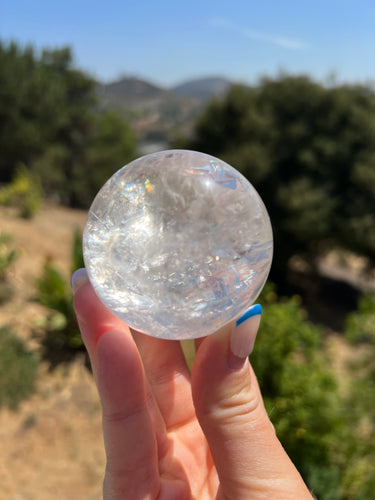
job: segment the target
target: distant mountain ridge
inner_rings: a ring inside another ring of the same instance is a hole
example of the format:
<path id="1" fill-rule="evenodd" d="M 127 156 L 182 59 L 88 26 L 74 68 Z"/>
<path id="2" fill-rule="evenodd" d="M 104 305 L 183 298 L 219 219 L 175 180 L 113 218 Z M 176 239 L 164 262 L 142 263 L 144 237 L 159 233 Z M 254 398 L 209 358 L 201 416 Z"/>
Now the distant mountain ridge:
<path id="1" fill-rule="evenodd" d="M 119 98 L 125 101 L 142 98 L 147 99 L 160 98 L 160 96 L 171 96 L 171 94 L 198 99 L 202 101 L 224 94 L 233 83 L 226 78 L 220 77 L 212 77 L 198 78 L 185 81 L 169 88 L 159 86 L 141 78 L 130 76 L 126 76 L 116 81 L 99 85 L 99 94 L 106 96 Z"/>
<path id="2" fill-rule="evenodd" d="M 98 88 L 98 92 L 101 99 L 110 104 L 115 103 L 120 105 L 132 106 L 137 105 L 141 101 L 145 102 L 152 100 L 164 98 L 168 94 L 168 90 L 164 89 L 145 80 L 135 77 L 124 77 L 117 81 L 106 84 L 100 84 Z"/>
<path id="3" fill-rule="evenodd" d="M 143 97 L 151 98 L 156 96 L 165 91 L 161 88 L 151 83 L 141 79 L 134 77 L 125 77 L 118 81 L 107 84 L 103 86 L 106 92 L 107 93 L 115 95 L 119 97 L 128 98 L 132 98 L 136 96 Z"/>
<path id="4" fill-rule="evenodd" d="M 141 78 L 130 76 L 125 76 L 117 81 L 98 85 L 97 90 L 101 109 L 115 109 L 119 112 L 128 120 L 140 142 L 154 141 L 169 142 L 172 136 L 181 135 L 190 135 L 193 124 L 206 105 L 212 98 L 222 96 L 232 84 L 228 79 L 220 77 L 210 77 L 188 80 L 170 88 L 164 88 Z"/>
<path id="5" fill-rule="evenodd" d="M 221 77 L 205 77 L 207 78 L 202 78 L 185 81 L 178 85 L 172 87 L 172 91 L 178 94 L 197 98 L 204 101 L 212 99 L 214 97 L 222 95 L 227 91 L 232 84 L 231 80 Z"/>

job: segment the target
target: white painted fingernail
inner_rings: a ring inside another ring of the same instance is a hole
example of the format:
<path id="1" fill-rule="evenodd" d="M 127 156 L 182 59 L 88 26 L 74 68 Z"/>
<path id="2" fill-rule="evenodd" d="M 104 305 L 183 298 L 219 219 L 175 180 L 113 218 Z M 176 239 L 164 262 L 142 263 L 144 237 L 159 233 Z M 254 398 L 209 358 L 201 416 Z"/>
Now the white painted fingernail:
<path id="1" fill-rule="evenodd" d="M 75 271 L 74 272 L 71 277 L 71 286 L 73 293 L 74 295 L 78 289 L 84 284 L 88 281 L 88 277 L 87 272 L 85 268 L 80 268 Z"/>

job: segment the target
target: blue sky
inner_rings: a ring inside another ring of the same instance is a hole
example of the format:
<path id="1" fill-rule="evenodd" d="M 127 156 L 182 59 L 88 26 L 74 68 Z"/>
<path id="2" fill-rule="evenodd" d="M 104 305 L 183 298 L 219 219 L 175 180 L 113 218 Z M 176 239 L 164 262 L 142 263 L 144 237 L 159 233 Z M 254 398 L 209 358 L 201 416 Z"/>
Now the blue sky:
<path id="1" fill-rule="evenodd" d="M 111 81 L 122 75 L 135 75 L 168 86 L 193 77 L 217 75 L 229 77 L 234 80 L 253 83 L 261 76 L 275 76 L 282 70 L 288 73 L 307 73 L 319 80 L 324 80 L 334 73 L 338 81 L 375 82 L 375 0 L 231 0 L 193 0 L 187 1 L 147 0 L 0 0 L 0 39 L 4 41 L 12 39 L 24 44 L 30 42 L 38 48 L 71 45 L 77 65 L 102 81 Z"/>

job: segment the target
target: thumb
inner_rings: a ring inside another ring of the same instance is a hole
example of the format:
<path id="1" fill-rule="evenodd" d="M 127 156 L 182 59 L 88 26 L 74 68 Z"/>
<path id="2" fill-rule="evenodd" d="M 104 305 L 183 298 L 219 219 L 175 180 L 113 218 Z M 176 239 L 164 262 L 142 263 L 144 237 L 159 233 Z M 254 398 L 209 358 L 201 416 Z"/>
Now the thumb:
<path id="1" fill-rule="evenodd" d="M 215 334 L 206 338 L 199 347 L 192 370 L 192 389 L 195 408 L 198 419 L 208 442 L 220 481 L 220 487 L 217 499 L 231 499 L 242 500 L 250 498 L 280 499 L 308 499 L 312 498 L 297 471 L 278 440 L 273 427 L 267 415 L 257 381 L 248 359 L 254 344 L 261 317 L 261 306 L 254 306 L 232 326 L 227 326 Z"/>

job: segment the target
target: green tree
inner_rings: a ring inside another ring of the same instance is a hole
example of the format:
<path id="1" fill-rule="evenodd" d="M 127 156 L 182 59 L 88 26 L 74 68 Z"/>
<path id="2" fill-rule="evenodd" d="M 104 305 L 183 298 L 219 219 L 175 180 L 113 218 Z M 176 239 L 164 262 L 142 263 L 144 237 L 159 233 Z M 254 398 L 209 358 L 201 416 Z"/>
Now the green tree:
<path id="1" fill-rule="evenodd" d="M 1 82 L 0 91 L 0 145 L 2 153 L 0 159 L 0 180 L 5 182 L 11 179 L 15 165 L 21 162 L 27 162 L 41 151 L 43 146 L 42 134 L 35 122 L 39 98 L 36 82 L 39 78 L 39 73 L 33 50 L 30 46 L 22 50 L 14 43 L 7 45 L 0 42 L 0 78 Z"/>
<path id="2" fill-rule="evenodd" d="M 94 196 L 108 178 L 124 165 L 136 157 L 136 144 L 134 136 L 130 128 L 124 120 L 114 111 L 109 111 L 93 116 L 93 126 L 91 134 L 88 138 L 85 153 L 85 161 L 75 173 L 72 179 L 71 193 L 72 195 L 71 203 L 77 206 L 87 207 L 92 201 Z"/>
<path id="3" fill-rule="evenodd" d="M 20 163 L 24 164 L 40 177 L 45 194 L 67 204 L 74 206 L 87 206 L 103 183 L 112 173 L 136 156 L 135 140 L 127 124 L 114 113 L 101 114 L 97 108 L 96 82 L 83 72 L 75 68 L 70 48 L 42 51 L 41 55 L 36 55 L 32 47 L 20 48 L 16 43 L 4 44 L 0 42 L 0 76 L 2 83 L 0 90 L 0 146 L 2 153 L 0 160 L 0 182 L 9 182 L 13 176 L 14 169 Z"/>
<path id="4" fill-rule="evenodd" d="M 46 143 L 42 153 L 35 161 L 30 163 L 35 171 L 40 175 L 42 182 L 46 182 L 45 189 L 57 193 L 63 202 L 73 204 L 77 202 L 72 184 L 77 174 L 84 165 L 88 138 L 92 132 L 92 121 L 93 109 L 96 100 L 95 89 L 95 81 L 82 72 L 74 68 L 72 55 L 69 47 L 51 51 L 44 49 L 39 63 L 45 79 L 54 90 L 52 94 L 52 102 L 44 102 L 44 105 L 52 106 L 55 114 L 54 118 L 50 124 L 50 140 Z M 58 176 L 54 171 L 58 170 Z M 54 182 L 51 183 L 51 176 Z"/>
<path id="5" fill-rule="evenodd" d="M 375 260 L 375 93 L 370 87 L 348 86 L 325 87 L 306 77 L 282 76 L 274 80 L 265 79 L 256 87 L 234 86 L 223 99 L 213 101 L 196 124 L 194 138 L 185 145 L 193 149 L 204 151 L 224 159 L 240 170 L 255 186 L 265 202 L 273 225 L 276 251 L 273 269 L 274 277 L 285 277 L 286 263 L 293 254 L 307 256 L 314 264 L 314 258 L 327 248 L 338 245 L 366 255 Z"/>

